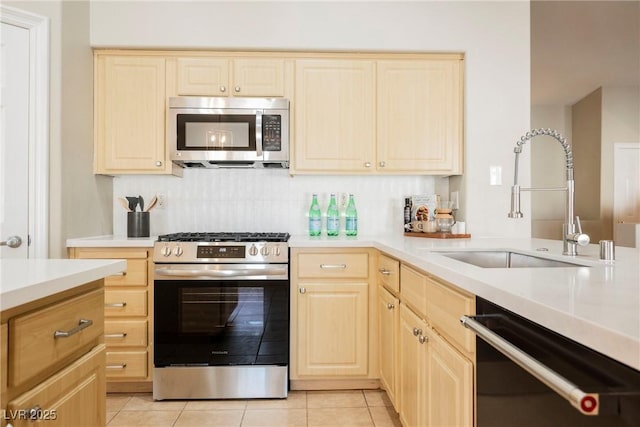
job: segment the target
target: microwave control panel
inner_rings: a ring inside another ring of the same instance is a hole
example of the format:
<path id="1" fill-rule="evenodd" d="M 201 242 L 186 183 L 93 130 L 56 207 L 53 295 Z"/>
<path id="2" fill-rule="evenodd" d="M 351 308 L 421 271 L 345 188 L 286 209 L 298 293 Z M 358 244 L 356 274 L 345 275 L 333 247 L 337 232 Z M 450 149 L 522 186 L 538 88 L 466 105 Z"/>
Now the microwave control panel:
<path id="1" fill-rule="evenodd" d="M 281 115 L 262 115 L 262 127 L 263 149 L 265 151 L 282 151 L 281 126 Z"/>

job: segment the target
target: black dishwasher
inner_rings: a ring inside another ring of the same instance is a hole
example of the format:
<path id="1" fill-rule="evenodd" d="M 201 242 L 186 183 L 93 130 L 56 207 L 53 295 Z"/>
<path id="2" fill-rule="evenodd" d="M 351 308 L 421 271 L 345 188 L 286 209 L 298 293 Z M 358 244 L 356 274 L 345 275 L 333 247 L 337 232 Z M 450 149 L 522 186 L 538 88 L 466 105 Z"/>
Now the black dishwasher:
<path id="1" fill-rule="evenodd" d="M 607 357 L 481 298 L 477 298 L 476 316 L 464 316 L 461 320 L 464 326 L 474 331 L 477 336 L 476 394 L 477 402 L 477 427 L 541 427 L 640 426 L 640 372 Z"/>

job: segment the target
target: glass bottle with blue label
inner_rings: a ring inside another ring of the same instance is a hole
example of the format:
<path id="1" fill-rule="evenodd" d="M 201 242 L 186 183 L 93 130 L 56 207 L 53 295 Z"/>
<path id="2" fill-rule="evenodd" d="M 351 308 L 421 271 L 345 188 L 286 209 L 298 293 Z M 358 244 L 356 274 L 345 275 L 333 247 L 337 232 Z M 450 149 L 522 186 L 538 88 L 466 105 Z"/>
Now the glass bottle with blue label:
<path id="1" fill-rule="evenodd" d="M 321 232 L 322 224 L 322 216 L 319 204 L 318 205 L 317 194 L 313 194 L 312 202 L 309 210 L 308 217 L 309 236 L 320 236 Z"/>
<path id="2" fill-rule="evenodd" d="M 331 194 L 330 201 L 327 210 L 327 236 L 338 236 L 340 227 L 340 216 L 336 200 L 335 194 Z"/>

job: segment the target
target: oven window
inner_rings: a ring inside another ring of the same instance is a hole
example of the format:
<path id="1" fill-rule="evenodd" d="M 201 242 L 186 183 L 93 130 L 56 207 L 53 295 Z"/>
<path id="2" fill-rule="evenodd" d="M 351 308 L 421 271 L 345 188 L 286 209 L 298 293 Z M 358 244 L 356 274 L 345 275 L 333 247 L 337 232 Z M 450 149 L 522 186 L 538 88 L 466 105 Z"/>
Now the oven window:
<path id="1" fill-rule="evenodd" d="M 231 151 L 254 151 L 256 147 L 255 132 L 255 115 L 186 114 L 177 114 L 177 149 L 182 150 L 208 150 Z"/>
<path id="2" fill-rule="evenodd" d="M 289 280 L 201 280 L 191 281 L 167 280 L 154 282 L 154 363 L 155 367 L 201 365 L 252 365 L 259 364 L 288 365 L 289 343 Z"/>
<path id="3" fill-rule="evenodd" d="M 260 334 L 264 327 L 264 289 L 259 287 L 245 287 L 241 288 L 233 287 L 183 287 L 180 294 L 180 306 L 181 320 L 179 324 L 181 333 L 212 334 L 217 334 L 225 330 L 225 328 L 230 328 L 250 334 Z"/>

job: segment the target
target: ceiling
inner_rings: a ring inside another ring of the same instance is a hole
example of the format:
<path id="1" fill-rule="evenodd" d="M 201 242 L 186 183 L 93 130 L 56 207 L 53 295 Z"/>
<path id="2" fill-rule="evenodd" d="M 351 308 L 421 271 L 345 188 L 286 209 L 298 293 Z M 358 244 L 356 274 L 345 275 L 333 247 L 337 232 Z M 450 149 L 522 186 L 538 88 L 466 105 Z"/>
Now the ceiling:
<path id="1" fill-rule="evenodd" d="M 640 85 L 640 0 L 575 1 L 535 0 L 531 2 L 531 105 L 571 105 L 599 87 L 609 85 L 623 86 L 630 85 Z"/>

